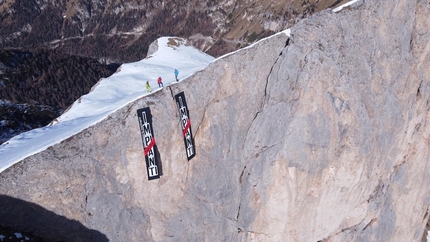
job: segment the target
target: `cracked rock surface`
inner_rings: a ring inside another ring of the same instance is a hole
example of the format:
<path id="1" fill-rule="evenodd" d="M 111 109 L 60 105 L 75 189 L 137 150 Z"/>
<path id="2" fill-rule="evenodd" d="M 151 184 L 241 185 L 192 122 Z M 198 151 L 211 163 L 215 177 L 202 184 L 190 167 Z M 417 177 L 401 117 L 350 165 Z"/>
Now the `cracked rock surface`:
<path id="1" fill-rule="evenodd" d="M 337 13 L 326 11 L 299 22 L 291 29 L 291 37 L 279 34 L 211 63 L 208 67 L 186 80 L 128 105 L 94 126 L 38 154 L 31 156 L 0 174 L 0 194 L 28 201 L 99 232 L 112 241 L 421 241 L 429 217 L 430 191 L 429 147 L 430 73 L 430 2 L 422 0 L 366 0 Z M 136 110 L 147 106 L 151 108 L 155 136 L 162 164 L 163 174 L 159 180 L 147 181 Z M 193 132 L 197 149 L 195 158 L 188 162 L 185 156 L 176 105 L 171 95 L 184 90 L 190 112 Z M 93 234 L 87 231 L 81 235 L 82 241 L 95 241 Z M 0 217 L 17 221 L 19 216 L 3 211 Z M 27 228 L 32 234 L 42 237 L 49 232 Z M 0 225 L 11 227 L 4 218 Z"/>

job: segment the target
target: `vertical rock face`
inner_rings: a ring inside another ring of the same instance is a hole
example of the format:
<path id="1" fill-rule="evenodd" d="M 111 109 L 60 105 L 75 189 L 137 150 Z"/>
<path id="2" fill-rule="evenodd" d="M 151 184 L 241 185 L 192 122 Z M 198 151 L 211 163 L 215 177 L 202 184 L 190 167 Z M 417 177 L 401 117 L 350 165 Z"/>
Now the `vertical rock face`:
<path id="1" fill-rule="evenodd" d="M 90 229 L 98 231 L 112 241 L 420 241 L 429 216 L 430 192 L 429 150 L 430 38 L 430 1 L 390 0 L 384 1 L 368 0 L 338 13 L 325 12 L 297 24 L 292 30 L 292 38 L 279 34 L 214 62 L 205 69 L 187 80 L 130 104 L 96 125 L 65 141 L 26 159 L 0 174 L 0 193 L 34 203 L 69 219 L 78 221 Z M 154 129 L 164 174 L 157 180 L 147 180 L 136 110 L 147 106 L 151 108 Z M 185 91 L 198 153 L 189 163 L 185 155 L 177 110 L 171 94 Z M 83 241 L 95 240 L 90 236 L 84 236 Z M 36 235 L 48 232 L 35 230 Z M 8 222 L 0 221 L 5 227 Z"/>

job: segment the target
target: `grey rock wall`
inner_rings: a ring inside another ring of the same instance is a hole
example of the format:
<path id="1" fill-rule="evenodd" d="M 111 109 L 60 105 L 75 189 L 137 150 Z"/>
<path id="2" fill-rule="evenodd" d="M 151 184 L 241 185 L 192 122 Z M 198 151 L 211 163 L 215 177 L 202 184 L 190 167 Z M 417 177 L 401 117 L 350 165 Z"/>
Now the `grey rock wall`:
<path id="1" fill-rule="evenodd" d="M 38 154 L 31 156 L 0 174 L 0 193 L 36 204 L 103 234 L 111 241 L 420 241 L 429 218 L 430 190 L 429 150 L 430 36 L 430 1 L 390 0 L 382 1 L 368 0 L 337 13 L 327 11 L 300 22 L 292 30 L 292 38 L 279 34 L 211 63 L 207 68 L 184 81 L 136 101 L 117 111 L 98 124 Z M 163 174 L 159 180 L 147 180 L 136 109 L 150 106 L 153 115 L 155 135 L 162 163 Z M 185 91 L 197 148 L 196 156 L 188 162 L 185 155 L 177 110 L 171 94 Z M 96 241 L 94 237 L 88 236 L 81 241 Z"/>

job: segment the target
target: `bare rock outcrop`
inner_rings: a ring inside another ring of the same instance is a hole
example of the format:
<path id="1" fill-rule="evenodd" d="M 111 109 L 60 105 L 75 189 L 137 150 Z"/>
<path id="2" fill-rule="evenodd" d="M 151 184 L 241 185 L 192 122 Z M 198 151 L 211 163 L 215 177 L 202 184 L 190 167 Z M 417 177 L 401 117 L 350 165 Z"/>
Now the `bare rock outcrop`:
<path id="1" fill-rule="evenodd" d="M 298 23 L 292 29 L 290 38 L 281 32 L 250 47 L 217 60 L 190 78 L 128 105 L 94 126 L 38 154 L 29 157 L 0 174 L 0 193 L 33 203 L 101 233 L 111 241 L 420 241 L 429 218 L 430 192 L 429 114 L 430 106 L 430 19 L 430 2 L 422 0 L 366 0 L 338 13 L 326 11 Z M 147 181 L 136 109 L 150 106 L 153 116 L 155 134 L 162 164 L 163 175 L 157 180 Z M 187 99 L 198 154 L 188 162 L 184 153 L 178 114 L 172 95 L 184 90 Z M 95 241 L 91 235 L 81 241 Z M 8 221 L 0 220 L 3 226 Z"/>

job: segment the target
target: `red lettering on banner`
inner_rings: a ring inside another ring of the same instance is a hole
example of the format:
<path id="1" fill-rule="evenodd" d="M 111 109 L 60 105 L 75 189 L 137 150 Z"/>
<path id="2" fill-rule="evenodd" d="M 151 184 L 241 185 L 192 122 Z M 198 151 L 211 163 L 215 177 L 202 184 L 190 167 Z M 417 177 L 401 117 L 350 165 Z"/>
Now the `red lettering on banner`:
<path id="1" fill-rule="evenodd" d="M 152 148 L 155 144 L 155 140 L 156 139 L 152 138 L 147 146 L 144 150 L 144 155 L 146 156 L 148 153 Z"/>
<path id="2" fill-rule="evenodd" d="M 188 119 L 186 124 L 183 130 L 183 137 L 185 137 L 189 129 L 191 124 L 190 119 Z"/>

